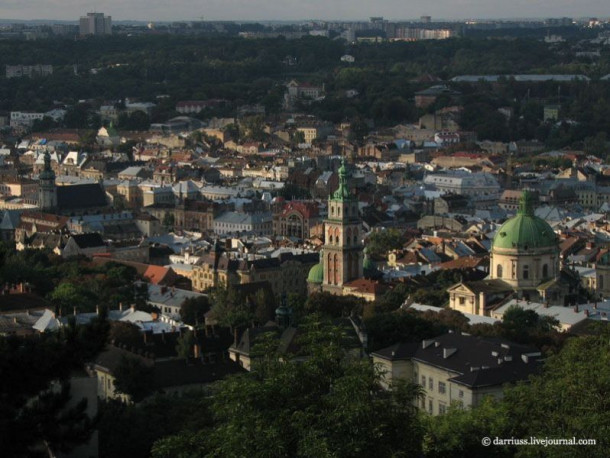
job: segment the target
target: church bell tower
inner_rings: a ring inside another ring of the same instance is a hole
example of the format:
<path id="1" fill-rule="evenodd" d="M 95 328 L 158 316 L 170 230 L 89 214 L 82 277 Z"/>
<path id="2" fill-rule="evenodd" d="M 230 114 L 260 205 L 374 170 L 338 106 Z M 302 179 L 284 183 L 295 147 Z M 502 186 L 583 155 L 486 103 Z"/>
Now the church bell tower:
<path id="1" fill-rule="evenodd" d="M 55 180 L 56 177 L 54 172 L 51 167 L 51 160 L 48 151 L 44 154 L 44 167 L 39 176 L 39 197 L 38 201 L 40 209 L 44 211 L 50 211 L 57 208 L 57 190 Z"/>
<path id="2" fill-rule="evenodd" d="M 337 294 L 342 294 L 344 284 L 363 276 L 363 252 L 361 242 L 359 210 L 357 198 L 350 192 L 349 183 L 351 174 L 344 159 L 338 171 L 339 175 L 339 188 L 329 196 L 328 207 L 328 215 L 325 221 L 325 244 L 323 248 L 323 267 L 324 277 L 321 290 Z"/>

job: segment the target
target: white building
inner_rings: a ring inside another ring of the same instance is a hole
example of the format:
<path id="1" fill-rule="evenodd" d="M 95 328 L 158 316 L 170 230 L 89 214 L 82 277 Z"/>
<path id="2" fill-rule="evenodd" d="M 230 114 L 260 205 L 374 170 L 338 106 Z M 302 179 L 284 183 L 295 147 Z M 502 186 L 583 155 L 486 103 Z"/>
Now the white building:
<path id="1" fill-rule="evenodd" d="M 45 117 L 44 113 L 26 112 L 14 111 L 10 113 L 10 127 L 31 127 L 36 120 L 41 120 Z"/>
<path id="2" fill-rule="evenodd" d="M 424 395 L 416 401 L 418 407 L 432 415 L 444 414 L 452 403 L 458 403 L 465 407 L 475 407 L 487 396 L 502 398 L 504 385 L 524 380 L 541 369 L 541 353 L 535 348 L 517 344 L 500 338 L 486 338 L 451 332 L 435 338 L 424 340 L 419 343 L 399 343 L 371 354 L 374 363 L 378 364 L 383 374 L 383 386 L 387 388 L 399 380 L 418 383 L 424 391 Z"/>
<path id="3" fill-rule="evenodd" d="M 106 16 L 102 13 L 92 12 L 83 17 L 80 18 L 79 25 L 79 32 L 81 36 L 92 35 L 107 35 L 112 34 L 112 21 L 110 16 Z"/>
<path id="4" fill-rule="evenodd" d="M 496 178 L 492 175 L 488 173 L 474 173 L 462 171 L 456 171 L 449 173 L 438 173 L 428 174 L 424 179 L 424 184 L 433 186 L 438 190 L 444 193 L 452 193 L 460 195 L 477 196 L 494 196 L 499 197 L 500 190 L 500 186 Z"/>
<path id="5" fill-rule="evenodd" d="M 254 233 L 263 236 L 270 236 L 273 232 L 273 220 L 271 212 L 259 213 L 250 213 L 226 212 L 215 218 L 213 224 L 213 229 L 216 234 L 221 235 L 225 235 L 245 233 Z"/>

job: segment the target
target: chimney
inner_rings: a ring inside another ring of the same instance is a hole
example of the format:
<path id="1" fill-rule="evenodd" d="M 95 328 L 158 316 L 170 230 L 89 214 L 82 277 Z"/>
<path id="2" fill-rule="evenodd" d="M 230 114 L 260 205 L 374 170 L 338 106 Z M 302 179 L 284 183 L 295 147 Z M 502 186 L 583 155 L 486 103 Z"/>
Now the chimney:
<path id="1" fill-rule="evenodd" d="M 73 308 L 73 315 L 76 316 L 77 314 L 77 308 L 75 305 Z"/>
<path id="2" fill-rule="evenodd" d="M 575 313 L 579 313 L 579 306 L 577 305 L 575 305 L 573 309 L 573 310 Z"/>
<path id="3" fill-rule="evenodd" d="M 100 311 L 99 304 L 97 304 L 96 307 L 96 315 L 100 316 L 98 315 L 100 315 Z"/>
<path id="4" fill-rule="evenodd" d="M 119 311 L 123 311 L 123 304 L 121 301 L 119 304 Z"/>
<path id="5" fill-rule="evenodd" d="M 457 352 L 457 349 L 455 348 L 444 348 L 443 351 L 443 358 L 446 359 L 448 358 Z"/>
<path id="6" fill-rule="evenodd" d="M 422 343 L 422 348 L 425 349 L 429 347 L 430 345 L 434 343 L 434 341 L 433 339 L 429 339 L 427 340 L 423 340 Z"/>
<path id="7" fill-rule="evenodd" d="M 584 311 L 586 317 L 589 317 L 589 311 L 590 310 L 586 309 Z"/>
<path id="8" fill-rule="evenodd" d="M 199 358 L 200 356 L 200 348 L 199 344 L 194 344 L 193 348 L 194 358 Z"/>

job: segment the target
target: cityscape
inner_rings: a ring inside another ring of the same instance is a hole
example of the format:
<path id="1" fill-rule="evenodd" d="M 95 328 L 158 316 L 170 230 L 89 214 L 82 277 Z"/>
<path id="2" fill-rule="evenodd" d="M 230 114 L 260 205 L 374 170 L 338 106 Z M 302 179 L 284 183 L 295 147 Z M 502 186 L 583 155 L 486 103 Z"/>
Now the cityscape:
<path id="1" fill-rule="evenodd" d="M 589 4 L 573 17 L 506 19 L 440 19 L 425 13 L 405 21 L 377 15 L 364 19 L 288 20 L 280 12 L 266 20 L 133 20 L 98 10 L 76 9 L 64 20 L 44 20 L 1 5 L 0 18 L 0 381 L 0 449 L 6 457 L 427 457 L 606 457 L 610 446 L 607 398 L 610 377 L 610 11 L 589 17 Z M 334 4 L 318 16 L 335 18 Z M 356 2 L 350 18 L 362 10 Z"/>

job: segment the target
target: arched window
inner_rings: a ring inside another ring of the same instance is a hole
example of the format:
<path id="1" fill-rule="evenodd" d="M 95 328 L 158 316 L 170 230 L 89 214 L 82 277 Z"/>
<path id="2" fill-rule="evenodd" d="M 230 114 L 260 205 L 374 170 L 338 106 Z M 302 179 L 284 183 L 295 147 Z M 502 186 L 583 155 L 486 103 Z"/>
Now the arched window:
<path id="1" fill-rule="evenodd" d="M 500 264 L 497 265 L 496 273 L 496 277 L 498 278 L 502 278 L 503 272 L 502 265 Z"/>
<path id="2" fill-rule="evenodd" d="M 339 274 L 340 274 L 338 266 L 338 256 L 336 253 L 334 256 L 333 268 L 334 274 L 334 283 L 336 286 L 339 282 Z"/>
<path id="3" fill-rule="evenodd" d="M 327 278 L 328 284 L 332 284 L 333 277 L 332 266 L 332 255 L 330 254 L 328 254 L 327 263 Z"/>
<path id="4" fill-rule="evenodd" d="M 542 278 L 544 279 L 548 278 L 548 265 L 546 264 L 544 264 L 542 268 Z"/>
<path id="5" fill-rule="evenodd" d="M 333 217 L 335 212 L 334 210 L 334 206 L 331 206 L 331 214 Z"/>
<path id="6" fill-rule="evenodd" d="M 523 268 L 523 279 L 527 280 L 528 278 L 529 280 L 529 267 L 528 265 L 524 265 Z"/>

